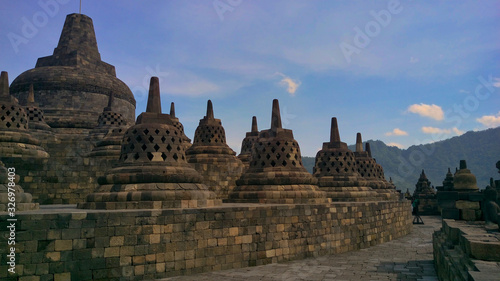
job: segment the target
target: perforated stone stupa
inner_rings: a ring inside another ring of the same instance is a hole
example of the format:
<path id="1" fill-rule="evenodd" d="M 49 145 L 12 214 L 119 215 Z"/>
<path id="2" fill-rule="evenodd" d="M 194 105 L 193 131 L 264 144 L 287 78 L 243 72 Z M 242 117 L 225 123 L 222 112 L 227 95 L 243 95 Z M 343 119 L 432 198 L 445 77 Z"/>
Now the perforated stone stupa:
<path id="1" fill-rule="evenodd" d="M 185 134 L 183 125 L 176 116 L 175 110 L 175 106 L 174 102 L 172 102 L 170 108 L 170 117 L 174 123 L 174 126 L 181 132 L 184 145 L 186 150 L 191 146 L 191 139 L 186 136 Z"/>
<path id="2" fill-rule="evenodd" d="M 29 92 L 25 108 L 27 114 L 29 125 L 29 130 L 46 131 L 51 131 L 50 126 L 45 122 L 44 113 L 39 107 L 38 103 L 35 102 L 34 95 L 34 88 L 32 83 L 29 88 Z"/>
<path id="3" fill-rule="evenodd" d="M 366 180 L 368 186 L 375 190 L 384 199 L 394 200 L 399 197 L 394 189 L 394 185 L 388 182 L 385 178 L 382 166 L 377 163 L 371 156 L 371 150 L 369 144 L 370 143 L 366 143 L 367 150 L 363 150 L 362 138 L 361 133 L 357 133 L 356 140 L 356 150 L 354 154 L 356 159 L 356 164 L 358 169 L 358 173 Z"/>
<path id="4" fill-rule="evenodd" d="M 236 157 L 236 153 L 227 145 L 225 132 L 220 119 L 215 119 L 212 102 L 209 100 L 207 103 L 207 109 L 206 116 L 198 122 L 199 124 L 195 132 L 194 140 L 192 146 L 185 152 L 189 163 L 193 165 L 198 172 L 203 176 L 204 182 L 209 188 L 217 194 L 218 198 L 227 198 L 229 192 L 233 189 L 236 184 L 236 180 L 240 177 L 244 169 L 243 163 Z"/>
<path id="5" fill-rule="evenodd" d="M 48 153 L 40 146 L 39 140 L 32 136 L 28 130 L 28 117 L 25 110 L 14 97 L 10 95 L 9 90 L 8 73 L 2 70 L 0 77 L 0 157 L 18 157 L 41 158 L 45 158 L 49 157 Z"/>
<path id="6" fill-rule="evenodd" d="M 152 76 L 146 112 L 141 113 L 137 118 L 136 124 L 125 132 L 121 148 L 121 153 L 118 166 L 110 170 L 105 177 L 99 179 L 100 184 L 96 192 L 87 196 L 87 203 L 79 204 L 79 208 L 102 209 L 138 209 L 147 208 L 152 209 L 213 206 L 221 203 L 211 191 L 203 184 L 201 175 L 188 164 L 186 160 L 182 136 L 181 132 L 175 127 L 170 115 L 161 113 L 161 107 L 159 81 L 157 77 Z"/>
<path id="7" fill-rule="evenodd" d="M 318 178 L 318 185 L 322 191 L 325 191 L 328 197 L 335 201 L 374 201 L 378 200 L 378 193 L 366 185 L 366 181 L 359 175 L 355 157 L 353 152 L 349 150 L 347 144 L 341 141 L 337 123 L 337 119 L 333 116 L 331 123 L 330 141 L 323 143 L 322 149 L 317 153 L 313 175 Z"/>
<path id="8" fill-rule="evenodd" d="M 11 92 L 23 105 L 26 101 L 31 83 L 35 89 L 34 95 L 41 108 L 45 113 L 46 122 L 53 128 L 84 128 L 91 129 L 95 127 L 101 109 L 106 106 L 109 97 L 112 92 L 115 96 L 114 108 L 116 112 L 121 113 L 128 122 L 133 123 L 135 116 L 135 99 L 128 86 L 116 77 L 115 67 L 102 61 L 98 49 L 92 19 L 82 14 L 71 14 L 66 17 L 58 45 L 51 56 L 39 58 L 34 69 L 26 71 L 18 76 L 11 85 Z"/>
<path id="9" fill-rule="evenodd" d="M 115 94 L 111 93 L 108 99 L 108 103 L 99 116 L 97 121 L 97 125 L 90 131 L 88 139 L 92 141 L 100 141 L 107 134 L 109 130 L 114 128 L 127 126 L 127 123 L 122 114 L 114 111 L 112 107 L 114 99 L 114 95 Z"/>
<path id="10" fill-rule="evenodd" d="M 252 117 L 252 122 L 251 131 L 246 133 L 246 135 L 242 142 L 241 149 L 241 151 L 238 157 L 244 164 L 248 169 L 250 161 L 252 147 L 257 140 L 259 135 L 259 134 L 256 115 Z"/>
<path id="11" fill-rule="evenodd" d="M 293 131 L 282 128 L 280 112 L 278 100 L 276 98 L 273 102 L 271 125 L 271 129 L 260 131 L 258 139 L 252 148 L 250 166 L 237 182 L 237 186 L 229 196 L 228 202 L 267 203 L 306 204 L 326 203 L 331 201 L 324 192 L 320 191 L 317 185 L 317 180 L 303 167 L 299 145 L 293 137 Z"/>

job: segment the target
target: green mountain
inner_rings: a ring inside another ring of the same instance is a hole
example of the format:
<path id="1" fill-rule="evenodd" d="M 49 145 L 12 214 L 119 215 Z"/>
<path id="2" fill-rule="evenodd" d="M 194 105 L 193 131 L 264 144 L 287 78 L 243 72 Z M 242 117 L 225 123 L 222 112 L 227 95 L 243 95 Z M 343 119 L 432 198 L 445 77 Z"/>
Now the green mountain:
<path id="1" fill-rule="evenodd" d="M 490 176 L 496 179 L 500 178 L 498 171 L 495 166 L 496 162 L 500 160 L 500 127 L 496 128 L 476 132 L 470 131 L 462 135 L 441 141 L 424 145 L 412 146 L 407 149 L 400 149 L 396 147 L 388 146 L 383 142 L 379 140 L 367 140 L 370 144 L 372 155 L 383 168 L 387 179 L 392 178 L 398 189 L 405 191 L 409 189 L 412 193 L 421 171 L 423 168 L 427 176 L 434 186 L 441 186 L 449 167 L 454 172 L 459 165 L 459 160 L 466 159 L 468 168 L 477 178 L 479 188 L 485 188 L 489 183 Z M 314 157 L 303 157 L 304 166 L 311 172 L 314 165 Z M 349 149 L 355 151 L 355 146 L 350 144 Z"/>

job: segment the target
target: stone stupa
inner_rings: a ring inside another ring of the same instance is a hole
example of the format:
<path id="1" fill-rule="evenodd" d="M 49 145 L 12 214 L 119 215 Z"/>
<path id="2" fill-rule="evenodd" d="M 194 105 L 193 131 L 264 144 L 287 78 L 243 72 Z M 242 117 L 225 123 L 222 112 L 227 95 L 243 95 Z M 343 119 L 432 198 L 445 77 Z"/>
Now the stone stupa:
<path id="1" fill-rule="evenodd" d="M 223 199 L 227 198 L 228 194 L 236 185 L 236 181 L 241 175 L 244 169 L 243 163 L 236 157 L 236 153 L 227 145 L 225 132 L 220 119 L 215 119 L 212 102 L 208 99 L 206 116 L 198 122 L 199 124 L 195 132 L 194 140 L 192 145 L 186 152 L 188 163 L 192 164 L 197 171 L 203 176 L 204 182 L 210 189 L 216 193 L 218 197 Z"/>
<path id="2" fill-rule="evenodd" d="M 132 93 L 128 86 L 116 77 L 115 67 L 102 61 L 98 48 L 92 19 L 85 15 L 76 13 L 67 15 L 58 44 L 51 56 L 39 58 L 35 67 L 20 74 L 13 82 L 11 86 L 11 93 L 23 104 L 27 101 L 31 83 L 35 86 L 34 96 L 40 107 L 44 111 L 47 124 L 53 128 L 92 129 L 96 126 L 98 116 L 106 105 L 110 95 L 114 93 L 114 110 L 122 115 L 129 123 L 133 123 L 135 116 L 135 106 L 136 102 Z"/>
<path id="3" fill-rule="evenodd" d="M 107 133 L 114 128 L 127 127 L 127 123 L 122 114 L 114 111 L 112 107 L 114 99 L 114 95 L 115 94 L 111 93 L 108 99 L 107 105 L 99 115 L 96 126 L 91 130 L 89 134 L 88 139 L 92 141 L 98 141 L 102 140 Z"/>
<path id="4" fill-rule="evenodd" d="M 39 104 L 35 102 L 34 95 L 34 87 L 31 83 L 29 90 L 29 92 L 25 107 L 25 109 L 28 119 L 29 125 L 29 129 L 32 130 L 47 132 L 50 132 L 51 130 L 50 126 L 45 122 L 44 111 L 39 108 Z"/>
<path id="5" fill-rule="evenodd" d="M 170 108 L 170 117 L 174 123 L 174 126 L 181 132 L 184 145 L 186 150 L 191 146 L 191 139 L 186 136 L 185 134 L 183 125 L 176 116 L 175 110 L 175 106 L 174 102 L 172 102 Z"/>
<path id="6" fill-rule="evenodd" d="M 29 119 L 23 106 L 20 106 L 16 98 L 10 95 L 9 90 L 8 73 L 2 70 L 0 77 L 0 157 L 42 158 L 48 158 L 49 154 L 40 145 L 40 141 L 31 135 L 28 129 L 29 128 L 28 121 Z"/>
<path id="7" fill-rule="evenodd" d="M 221 200 L 203 184 L 201 175 L 188 164 L 186 160 L 182 136 L 181 132 L 174 126 L 174 122 L 168 114 L 162 114 L 160 97 L 159 82 L 158 77 L 152 77 L 151 80 L 146 112 L 141 113 L 137 118 L 136 124 L 130 127 L 124 134 L 119 162 L 117 166 L 107 172 L 105 176 L 99 179 L 100 184 L 95 193 L 89 194 L 85 203 L 79 204 L 79 208 L 98 209 L 154 209 L 215 206 L 221 204 Z"/>
<path id="8" fill-rule="evenodd" d="M 363 150 L 362 138 L 361 133 L 357 133 L 356 140 L 356 150 L 354 153 L 356 160 L 356 164 L 358 169 L 358 173 L 366 180 L 368 186 L 375 190 L 383 199 L 388 200 L 397 200 L 399 196 L 396 191 L 394 185 L 386 180 L 382 166 L 378 164 L 375 160 L 371 155 L 371 151 L 369 143 L 366 143 L 366 150 Z"/>
<path id="9" fill-rule="evenodd" d="M 466 160 L 460 160 L 460 168 L 455 174 L 453 180 L 453 187 L 455 191 L 462 192 L 474 192 L 479 191 L 476 178 L 467 167 Z"/>
<path id="10" fill-rule="evenodd" d="M 274 99 L 273 103 L 271 125 L 271 129 L 260 131 L 258 139 L 252 148 L 250 165 L 237 182 L 237 186 L 229 195 L 228 202 L 245 203 L 312 204 L 321 204 L 331 202 L 331 199 L 327 198 L 325 193 L 318 188 L 317 181 L 303 166 L 299 145 L 293 137 L 293 131 L 282 128 L 281 119 L 278 100 Z"/>
<path id="11" fill-rule="evenodd" d="M 330 141 L 323 143 L 322 149 L 317 153 L 313 175 L 318 178 L 318 185 L 321 190 L 325 191 L 328 197 L 335 201 L 374 201 L 379 200 L 378 193 L 366 185 L 366 181 L 359 175 L 353 151 L 349 150 L 347 144 L 341 141 L 337 123 L 337 119 L 333 116 L 331 123 Z"/>
<path id="12" fill-rule="evenodd" d="M 242 142 L 241 149 L 241 151 L 238 157 L 243 163 L 248 169 L 250 160 L 251 156 L 251 153 L 252 147 L 257 140 L 259 135 L 259 134 L 256 115 L 252 117 L 252 122 L 251 131 L 246 133 L 246 135 Z"/>

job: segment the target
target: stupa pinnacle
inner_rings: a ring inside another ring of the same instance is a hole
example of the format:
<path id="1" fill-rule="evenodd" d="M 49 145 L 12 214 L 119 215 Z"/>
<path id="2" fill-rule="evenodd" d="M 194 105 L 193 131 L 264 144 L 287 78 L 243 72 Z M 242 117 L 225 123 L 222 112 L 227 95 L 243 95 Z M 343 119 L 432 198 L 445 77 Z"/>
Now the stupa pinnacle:
<path id="1" fill-rule="evenodd" d="M 253 144 L 257 141 L 259 133 L 257 124 L 257 120 L 256 116 L 252 116 L 252 122 L 251 131 L 246 133 L 246 135 L 242 142 L 241 149 L 241 151 L 238 157 L 245 165 L 248 169 L 249 166 L 251 151 Z"/>

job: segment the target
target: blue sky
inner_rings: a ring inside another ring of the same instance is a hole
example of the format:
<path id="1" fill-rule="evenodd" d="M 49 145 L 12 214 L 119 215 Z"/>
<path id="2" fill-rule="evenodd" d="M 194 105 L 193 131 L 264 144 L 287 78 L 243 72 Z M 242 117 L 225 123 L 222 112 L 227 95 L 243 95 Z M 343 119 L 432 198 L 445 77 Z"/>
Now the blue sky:
<path id="1" fill-rule="evenodd" d="M 101 58 L 116 67 L 117 76 L 131 88 L 137 100 L 136 116 L 144 111 L 150 75 L 159 76 L 163 108 L 166 113 L 172 100 L 176 103 L 176 113 L 185 127 L 187 135 L 192 138 L 199 120 L 204 116 L 208 99 L 213 100 L 215 117 L 221 119 L 226 131 L 228 144 L 239 153 L 242 138 L 251 126 L 251 116 L 257 116 L 260 130 L 270 127 L 272 99 L 279 98 L 284 128 L 292 129 L 304 155 L 312 157 L 328 138 L 331 117 L 338 117 L 341 139 L 349 144 L 354 143 L 356 132 L 362 132 L 364 140 L 375 139 L 403 147 L 449 138 L 471 130 L 479 130 L 500 126 L 500 1 L 311 1 L 287 0 L 265 1 L 234 0 L 180 1 L 111 1 L 83 0 L 81 12 L 93 18 Z M 3 0 L 0 15 L 0 68 L 9 72 L 11 81 L 22 72 L 34 67 L 37 58 L 50 55 L 57 44 L 66 14 L 78 12 L 79 0 L 7 1 Z M 30 34 L 22 33 L 26 21 L 35 24 L 36 30 Z M 8 34 L 24 37 L 23 43 L 13 44 Z"/>

